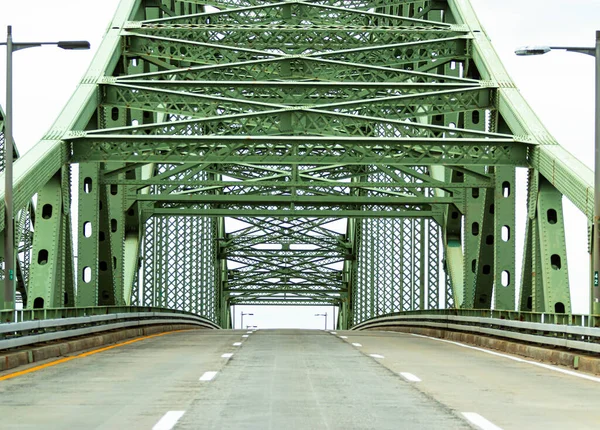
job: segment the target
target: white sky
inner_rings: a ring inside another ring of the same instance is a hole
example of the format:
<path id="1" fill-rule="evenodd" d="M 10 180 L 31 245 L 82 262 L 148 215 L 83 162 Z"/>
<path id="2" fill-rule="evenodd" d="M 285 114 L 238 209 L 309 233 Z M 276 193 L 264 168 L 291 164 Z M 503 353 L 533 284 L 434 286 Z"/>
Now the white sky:
<path id="1" fill-rule="evenodd" d="M 553 45 L 592 46 L 600 15 L 600 0 L 471 0 L 474 7 L 505 66 L 527 100 L 558 141 L 578 158 L 593 167 L 594 94 L 594 57 L 569 53 L 555 52 L 539 57 L 517 57 L 513 54 L 515 47 L 523 45 Z M 39 0 L 17 1 L 0 0 L 0 39 L 5 40 L 5 27 L 12 24 L 14 40 L 18 42 L 49 41 L 64 39 L 88 39 L 92 45 L 92 51 L 65 51 L 51 47 L 37 48 L 20 51 L 14 55 L 14 135 L 21 152 L 33 146 L 49 128 L 84 74 L 117 7 L 118 0 Z M 587 313 L 588 289 L 589 258 L 586 250 L 586 219 L 567 202 L 566 215 L 570 275 L 574 313 Z M 324 319 L 313 314 L 327 311 L 331 315 L 332 308 L 277 309 L 259 307 L 243 310 L 255 314 L 244 321 L 261 327 L 280 326 L 298 326 L 320 329 Z M 519 255 L 522 248 L 524 211 L 518 211 L 516 236 Z M 4 60 L 0 64 L 0 82 L 5 83 Z M 517 199 L 524 202 L 525 190 L 524 185 L 519 188 Z M 4 106 L 5 92 L 3 83 L 0 87 L 0 103 Z M 238 326 L 241 307 L 237 307 L 236 322 Z M 4 56 L 5 50 L 0 48 L 0 55 Z"/>

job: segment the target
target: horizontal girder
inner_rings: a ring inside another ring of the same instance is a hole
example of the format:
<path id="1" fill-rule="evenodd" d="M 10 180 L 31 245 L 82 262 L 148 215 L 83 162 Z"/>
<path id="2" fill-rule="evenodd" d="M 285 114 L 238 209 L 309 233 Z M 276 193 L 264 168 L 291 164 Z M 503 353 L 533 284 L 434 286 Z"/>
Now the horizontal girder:
<path id="1" fill-rule="evenodd" d="M 206 136 L 158 136 L 151 139 L 143 136 L 121 136 L 99 135 L 92 138 L 73 139 L 73 162 L 97 162 L 157 162 L 166 163 L 181 162 L 278 164 L 282 163 L 320 165 L 325 164 L 350 164 L 423 165 L 502 165 L 525 166 L 527 157 L 527 147 L 508 139 L 406 139 L 350 138 L 274 136 Z"/>

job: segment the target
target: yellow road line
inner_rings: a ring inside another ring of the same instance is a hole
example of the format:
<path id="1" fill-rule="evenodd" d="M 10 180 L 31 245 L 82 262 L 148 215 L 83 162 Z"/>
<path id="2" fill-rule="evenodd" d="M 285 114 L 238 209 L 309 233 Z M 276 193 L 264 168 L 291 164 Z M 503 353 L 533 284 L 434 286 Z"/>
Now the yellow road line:
<path id="1" fill-rule="evenodd" d="M 189 330 L 183 329 L 185 330 L 177 330 L 155 334 L 141 337 L 104 347 L 89 351 L 73 356 L 61 358 L 54 361 L 33 367 L 20 371 L 8 374 L 0 377 L 0 381 L 10 379 L 34 372 L 79 358 L 84 358 L 92 355 L 98 353 L 112 349 L 144 340 L 165 335 Z"/>

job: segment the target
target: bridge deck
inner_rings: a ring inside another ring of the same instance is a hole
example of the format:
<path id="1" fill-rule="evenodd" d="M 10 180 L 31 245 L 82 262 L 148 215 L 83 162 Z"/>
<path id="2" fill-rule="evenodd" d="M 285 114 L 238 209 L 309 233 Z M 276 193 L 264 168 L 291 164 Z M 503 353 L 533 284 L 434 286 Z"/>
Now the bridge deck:
<path id="1" fill-rule="evenodd" d="M 149 429 L 179 417 L 170 411 L 185 411 L 173 428 L 182 429 L 212 428 L 225 429 L 321 429 L 453 429 L 472 428 L 461 413 L 474 411 L 503 429 L 534 428 L 597 428 L 600 417 L 595 404 L 600 388 L 600 380 L 587 380 L 531 364 L 443 342 L 404 334 L 373 332 L 339 332 L 335 335 L 320 331 L 296 330 L 262 330 L 241 338 L 247 332 L 194 330 L 157 337 L 74 360 L 0 382 L 2 428 L 38 428 Z M 403 371 L 420 378 L 421 382 L 411 382 L 399 375 Z M 234 354 L 230 359 L 222 354 Z"/>

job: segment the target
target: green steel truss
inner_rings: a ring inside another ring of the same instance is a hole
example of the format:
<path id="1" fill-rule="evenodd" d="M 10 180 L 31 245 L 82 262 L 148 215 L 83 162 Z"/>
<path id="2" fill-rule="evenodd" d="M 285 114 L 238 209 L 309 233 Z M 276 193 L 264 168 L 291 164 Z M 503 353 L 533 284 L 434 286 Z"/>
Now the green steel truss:
<path id="1" fill-rule="evenodd" d="M 496 55 L 467 0 L 122 0 L 96 56 L 69 103 L 43 139 L 15 163 L 19 288 L 27 308 L 119 305 L 158 306 L 195 312 L 228 328 L 232 304 L 288 305 L 332 305 L 340 307 L 340 329 L 385 313 L 446 307 L 570 312 L 562 199 L 564 194 L 591 219 L 592 173 L 553 139 L 519 94 Z M 529 169 L 527 226 L 519 298 L 516 297 L 515 200 L 515 169 Z M 76 189 L 76 237 L 71 237 L 71 188 Z"/>

